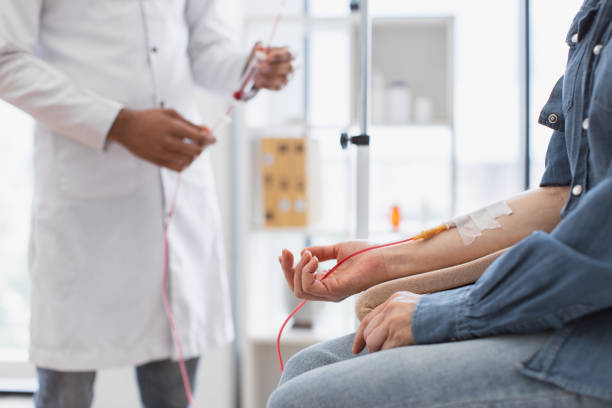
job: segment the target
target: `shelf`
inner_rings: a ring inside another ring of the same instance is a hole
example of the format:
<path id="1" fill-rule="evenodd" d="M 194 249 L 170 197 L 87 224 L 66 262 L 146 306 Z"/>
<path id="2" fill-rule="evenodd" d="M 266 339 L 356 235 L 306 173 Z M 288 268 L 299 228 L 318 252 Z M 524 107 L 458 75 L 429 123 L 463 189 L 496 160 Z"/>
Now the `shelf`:
<path id="1" fill-rule="evenodd" d="M 281 343 L 284 346 L 292 346 L 303 347 L 309 345 L 318 343 L 340 337 L 351 332 L 349 331 L 345 332 L 339 331 L 334 332 L 312 329 L 293 329 L 286 329 L 282 336 Z M 252 342 L 262 344 L 275 344 L 278 333 L 266 332 L 259 333 L 250 333 L 249 338 Z"/>
<path id="2" fill-rule="evenodd" d="M 338 132 L 338 136 L 342 131 L 356 131 L 357 125 L 352 125 L 345 127 L 341 126 L 319 125 L 307 125 L 303 123 L 292 123 L 280 124 L 272 126 L 247 126 L 247 129 L 251 135 L 270 134 L 302 134 L 307 131 L 314 132 L 322 132 L 326 131 L 333 132 Z M 436 122 L 428 124 L 409 124 L 401 125 L 373 124 L 370 128 L 372 133 L 377 132 L 391 133 L 410 132 L 420 132 L 424 131 L 431 132 L 449 132 L 453 130 L 450 124 L 443 122 Z"/>

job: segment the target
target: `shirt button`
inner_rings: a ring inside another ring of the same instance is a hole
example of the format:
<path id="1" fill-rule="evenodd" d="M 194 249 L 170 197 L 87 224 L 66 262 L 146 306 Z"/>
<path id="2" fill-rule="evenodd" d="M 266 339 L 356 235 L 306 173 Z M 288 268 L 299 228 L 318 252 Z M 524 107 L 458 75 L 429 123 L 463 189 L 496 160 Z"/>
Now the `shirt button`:
<path id="1" fill-rule="evenodd" d="M 589 128 L 590 122 L 588 117 L 584 119 L 582 126 L 584 130 L 588 130 Z"/>
<path id="2" fill-rule="evenodd" d="M 574 44 L 578 43 L 579 38 L 578 37 L 578 33 L 574 33 L 571 38 L 571 42 Z"/>
<path id="3" fill-rule="evenodd" d="M 581 195 L 583 191 L 583 189 L 582 185 L 575 185 L 572 190 L 572 195 L 577 197 Z"/>
<path id="4" fill-rule="evenodd" d="M 596 55 L 596 56 L 600 55 L 603 48 L 603 45 L 599 44 L 595 46 L 593 50 L 594 55 Z"/>
<path id="5" fill-rule="evenodd" d="M 558 122 L 558 116 L 556 114 L 552 114 L 548 116 L 548 122 L 552 124 L 554 124 Z"/>

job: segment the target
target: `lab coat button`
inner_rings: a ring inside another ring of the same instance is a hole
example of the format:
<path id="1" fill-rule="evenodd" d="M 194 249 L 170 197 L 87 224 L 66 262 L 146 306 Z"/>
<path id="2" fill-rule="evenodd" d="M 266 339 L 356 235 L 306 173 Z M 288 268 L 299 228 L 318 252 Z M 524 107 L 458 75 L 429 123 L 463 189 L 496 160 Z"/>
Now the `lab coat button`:
<path id="1" fill-rule="evenodd" d="M 164 108 L 165 107 L 165 103 L 164 101 L 160 101 L 159 105 L 160 105 L 161 108 Z"/>
<path id="2" fill-rule="evenodd" d="M 581 195 L 583 191 L 583 189 L 582 185 L 577 185 L 573 187 L 572 191 L 572 195 L 577 197 Z"/>
<path id="3" fill-rule="evenodd" d="M 574 33 L 571 38 L 571 42 L 574 44 L 577 44 L 579 39 L 578 37 L 578 33 Z"/>
<path id="4" fill-rule="evenodd" d="M 588 117 L 584 119 L 582 126 L 584 130 L 588 130 L 589 129 L 590 121 Z"/>
<path id="5" fill-rule="evenodd" d="M 600 55 L 603 48 L 603 45 L 599 44 L 595 46 L 593 50 L 594 55 L 596 55 L 596 56 Z"/>
<path id="6" fill-rule="evenodd" d="M 556 124 L 558 121 L 558 116 L 555 114 L 550 114 L 548 118 L 548 122 L 552 124 Z"/>
<path id="7" fill-rule="evenodd" d="M 153 46 L 155 47 L 152 47 L 151 51 L 154 53 L 157 53 L 158 50 L 157 47 Z"/>

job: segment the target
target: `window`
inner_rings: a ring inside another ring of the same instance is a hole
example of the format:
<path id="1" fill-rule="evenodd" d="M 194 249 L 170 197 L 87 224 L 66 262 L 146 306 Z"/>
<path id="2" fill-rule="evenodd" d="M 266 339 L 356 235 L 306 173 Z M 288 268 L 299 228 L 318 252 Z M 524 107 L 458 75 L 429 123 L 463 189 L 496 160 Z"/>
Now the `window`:
<path id="1" fill-rule="evenodd" d="M 0 140 L 0 194 L 0 259 L 2 263 L 0 270 L 0 339 L 0 351 L 3 356 L 16 356 L 23 357 L 28 344 L 29 303 L 29 281 L 27 263 L 27 255 L 30 227 L 32 192 L 32 142 L 33 122 L 28 116 L 4 102 L 0 102 L 0 115 L 2 126 L 2 133 Z"/>
<path id="2" fill-rule="evenodd" d="M 547 146 L 553 131 L 537 123 L 540 112 L 547 100 L 558 78 L 563 75 L 568 53 L 568 47 L 565 41 L 566 34 L 573 18 L 583 1 L 579 0 L 570 0 L 563 2 L 562 8 L 557 0 L 539 0 L 531 2 L 531 44 L 532 54 L 531 77 L 532 96 L 531 103 L 531 184 L 537 187 L 544 172 L 544 162 Z"/>

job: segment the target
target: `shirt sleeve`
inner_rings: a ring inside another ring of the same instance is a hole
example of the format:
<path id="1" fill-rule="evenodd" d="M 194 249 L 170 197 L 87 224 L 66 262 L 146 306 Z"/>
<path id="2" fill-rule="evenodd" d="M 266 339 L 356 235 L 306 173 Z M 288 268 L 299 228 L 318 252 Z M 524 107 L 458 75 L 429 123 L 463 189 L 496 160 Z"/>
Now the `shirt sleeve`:
<path id="1" fill-rule="evenodd" d="M 577 318 L 612 307 L 612 252 L 609 245 L 612 227 L 612 174 L 587 193 L 576 208 L 566 216 L 552 233 L 535 232 L 497 260 L 474 285 L 422 297 L 413 316 L 412 328 L 415 341 L 421 344 L 513 333 L 528 333 L 549 329 L 559 328 Z"/>
<path id="2" fill-rule="evenodd" d="M 0 74 L 0 98 L 28 113 L 38 121 L 60 134 L 97 150 L 103 150 L 108 132 L 122 107 L 119 103 L 102 97 L 73 83 L 70 78 L 35 55 L 38 40 L 40 19 L 43 0 L 5 1 L 0 8 Z"/>
<path id="3" fill-rule="evenodd" d="M 250 51 L 242 50 L 238 47 L 231 29 L 224 19 L 219 9 L 221 2 L 217 0 L 188 0 L 186 10 L 190 36 L 188 50 L 191 61 L 192 73 L 197 84 L 207 89 L 224 92 L 237 90 L 241 76 L 250 55 Z"/>

